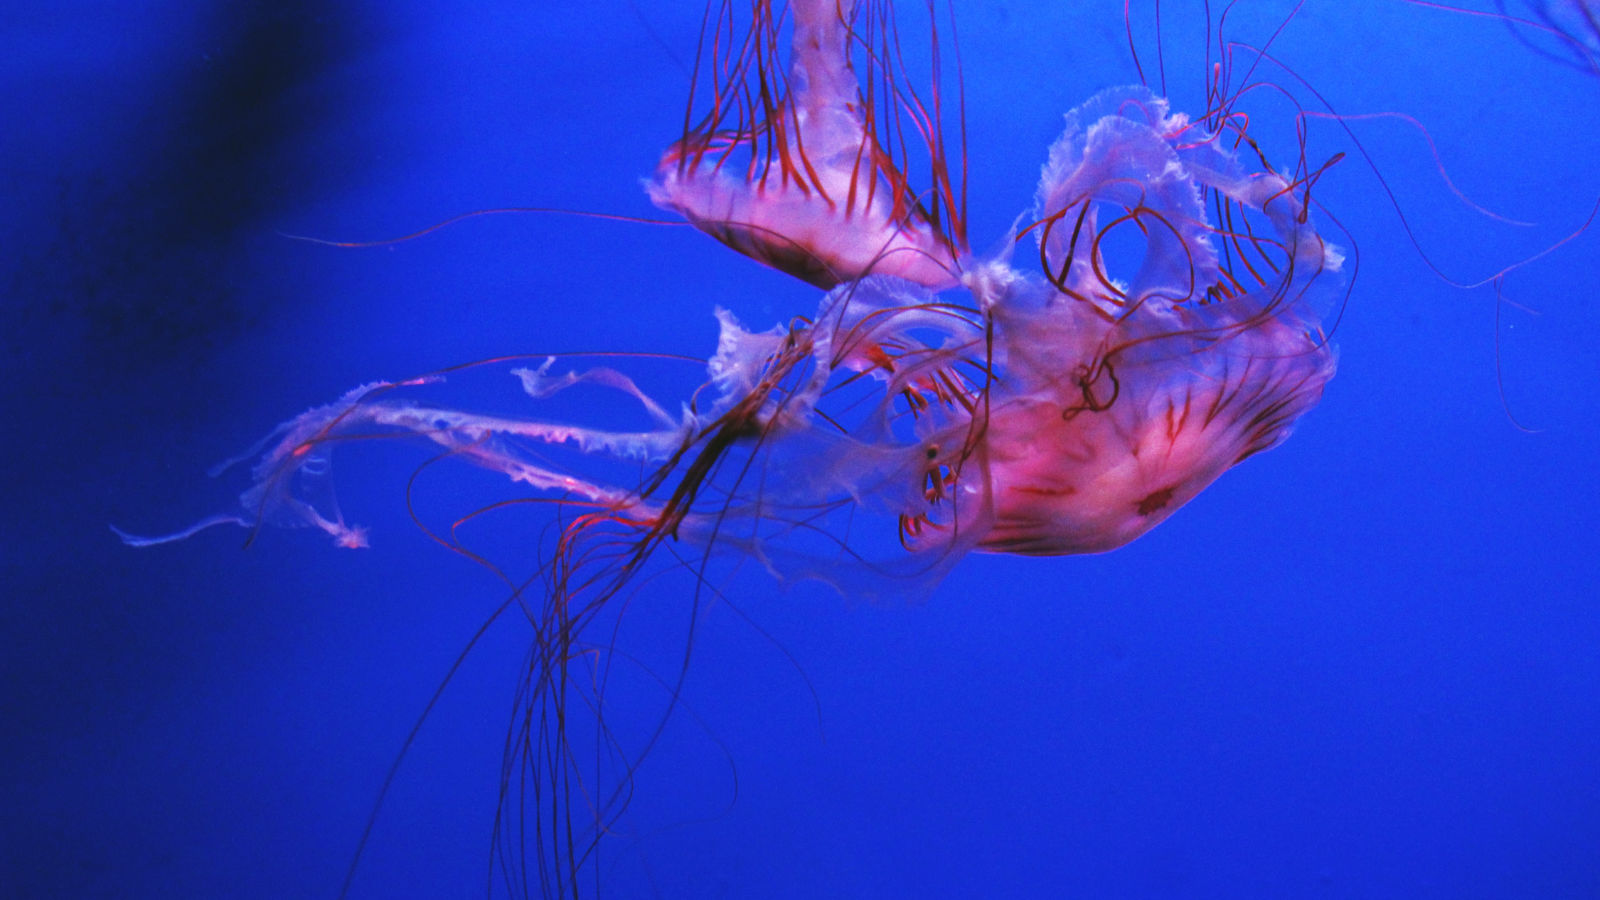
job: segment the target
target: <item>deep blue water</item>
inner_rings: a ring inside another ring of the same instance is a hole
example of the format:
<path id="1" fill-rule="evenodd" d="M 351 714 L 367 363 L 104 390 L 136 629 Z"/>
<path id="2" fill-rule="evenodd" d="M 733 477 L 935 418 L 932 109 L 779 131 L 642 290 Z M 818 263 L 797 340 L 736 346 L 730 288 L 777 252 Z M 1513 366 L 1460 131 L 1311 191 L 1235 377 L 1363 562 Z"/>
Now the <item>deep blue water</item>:
<path id="1" fill-rule="evenodd" d="M 440 679 L 502 596 L 485 572 L 432 546 L 406 518 L 403 487 L 425 453 L 372 447 L 341 461 L 343 508 L 374 531 L 371 550 L 344 552 L 310 531 L 270 531 L 246 551 L 234 529 L 135 552 L 106 527 L 162 532 L 230 507 L 239 483 L 203 475 L 285 418 L 359 384 L 514 351 L 647 350 L 708 356 L 719 304 L 759 328 L 814 310 L 817 293 L 687 230 L 538 214 L 478 218 L 384 249 L 336 250 L 285 237 L 392 238 L 469 209 L 529 205 L 651 216 L 639 182 L 678 131 L 700 15 L 695 3 L 552 0 L 441 12 L 422 4 L 66 3 L 4 12 L 0 174 L 4 178 L 0 651 L 0 894 L 23 897 L 334 897 L 386 771 Z M 1372 169 L 1336 126 L 1313 121 L 1313 153 L 1350 152 L 1318 189 L 1361 248 L 1361 271 L 1338 331 L 1341 373 L 1285 446 L 1244 463 L 1150 535 L 1104 557 L 965 560 L 929 597 L 876 605 L 740 573 L 722 587 L 771 640 L 723 605 L 704 609 L 682 713 L 644 769 L 625 830 L 606 846 L 605 882 L 616 897 L 1600 897 L 1600 868 L 1600 242 L 1594 231 L 1508 278 L 1498 320 L 1493 291 L 1456 289 L 1427 269 Z M 1457 281 L 1482 279 L 1577 228 L 1600 195 L 1600 80 L 1537 55 L 1497 24 L 1393 3 L 1310 0 L 1272 51 L 1344 113 L 1404 111 L 1428 126 L 1453 180 L 1479 203 L 1536 226 L 1513 227 L 1478 216 L 1444 189 L 1420 133 L 1388 119 L 1352 123 L 1428 256 Z M 1101 88 L 1134 81 L 1119 3 L 963 2 L 957 8 L 967 88 L 974 247 L 992 247 L 1027 203 L 1061 114 Z M 430 713 L 379 815 L 350 897 L 482 895 L 502 744 L 526 630 L 493 628 Z M 1167 11 L 1168 65 L 1178 106 L 1195 106 L 1197 24 Z M 1286 4 L 1261 1 L 1233 13 L 1234 35 L 1259 44 Z M 1267 103 L 1256 124 L 1288 161 L 1284 106 Z M 639 594 L 669 624 L 682 601 L 669 578 Z M 1262 73 L 1306 96 L 1293 75 Z"/>

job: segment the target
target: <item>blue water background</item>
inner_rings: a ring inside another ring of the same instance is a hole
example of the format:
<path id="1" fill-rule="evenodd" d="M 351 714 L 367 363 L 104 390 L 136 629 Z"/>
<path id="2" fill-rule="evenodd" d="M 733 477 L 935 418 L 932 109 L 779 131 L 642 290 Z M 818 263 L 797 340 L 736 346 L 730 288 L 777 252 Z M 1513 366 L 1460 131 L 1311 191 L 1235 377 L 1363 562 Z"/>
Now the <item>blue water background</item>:
<path id="1" fill-rule="evenodd" d="M 229 508 L 240 482 L 203 476 L 283 419 L 359 384 L 514 351 L 651 350 L 705 357 L 714 349 L 716 305 L 761 328 L 814 310 L 818 294 L 687 230 L 536 214 L 478 218 L 381 250 L 334 250 L 285 237 L 390 238 L 471 209 L 527 205 L 653 216 L 639 183 L 679 128 L 700 13 L 694 4 L 563 0 L 499 5 L 61 2 L 0 13 L 4 71 L 0 459 L 0 895 L 35 897 L 328 897 L 335 896 L 385 773 L 439 681 L 502 596 L 490 576 L 431 545 L 407 520 L 403 486 L 426 453 L 398 446 L 363 448 L 339 460 L 344 509 L 372 529 L 373 548 L 349 553 L 310 531 L 269 531 L 248 551 L 231 528 L 142 552 L 123 547 L 106 526 L 162 532 Z M 1508 279 L 1499 315 L 1492 290 L 1458 291 L 1427 269 L 1368 162 L 1328 122 L 1313 122 L 1313 157 L 1348 151 L 1318 192 L 1357 240 L 1362 268 L 1337 334 L 1341 374 L 1285 446 L 1245 463 L 1148 536 L 1107 556 L 1053 559 L 969 558 L 926 598 L 871 604 L 809 585 L 781 593 L 756 572 L 728 578 L 729 596 L 772 640 L 722 605 L 703 609 L 683 714 L 642 771 L 636 807 L 605 851 L 604 882 L 617 897 L 1600 897 L 1600 235 L 1592 232 Z M 1391 120 L 1352 124 L 1428 255 L 1453 279 L 1480 280 L 1579 226 L 1600 194 L 1600 80 L 1536 55 L 1499 25 L 1395 3 L 1311 0 L 1273 49 L 1342 112 L 1404 111 L 1428 125 L 1454 181 L 1480 203 L 1537 226 L 1516 228 L 1477 216 L 1444 189 L 1420 134 Z M 967 92 L 974 247 L 991 249 L 1026 205 L 1062 113 L 1102 88 L 1134 81 L 1119 3 L 973 2 L 958 7 Z M 431 712 L 378 817 L 350 897 L 482 896 L 503 738 L 527 631 L 493 628 Z M 1196 23 L 1168 11 L 1168 64 L 1179 106 L 1197 106 Z M 641 595 L 664 631 L 632 635 L 642 654 L 672 653 L 685 607 L 680 582 Z M 1239 39 L 1260 43 L 1286 4 L 1260 3 L 1233 14 Z M 1269 155 L 1290 162 L 1285 108 L 1269 103 L 1256 121 Z"/>

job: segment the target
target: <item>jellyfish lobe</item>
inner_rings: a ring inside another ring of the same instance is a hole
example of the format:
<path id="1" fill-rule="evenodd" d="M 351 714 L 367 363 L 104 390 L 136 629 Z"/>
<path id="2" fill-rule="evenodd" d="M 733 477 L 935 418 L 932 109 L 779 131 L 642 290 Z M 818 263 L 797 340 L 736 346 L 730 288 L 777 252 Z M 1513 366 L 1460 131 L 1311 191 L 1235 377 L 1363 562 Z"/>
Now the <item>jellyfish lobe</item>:
<path id="1" fill-rule="evenodd" d="M 964 247 L 962 214 L 950 188 L 942 140 L 938 138 L 936 101 L 931 110 L 892 80 L 886 97 L 863 98 L 851 60 L 851 46 L 863 40 L 853 29 L 854 7 L 831 0 L 799 0 L 775 11 L 769 0 L 754 0 L 748 31 L 733 55 L 720 43 L 712 43 L 712 109 L 665 152 L 647 188 L 650 198 L 738 252 L 826 289 L 871 273 L 893 275 L 928 286 L 954 285 Z M 927 141 L 935 185 L 932 209 L 914 189 L 879 133 L 906 108 L 912 109 Z M 789 67 L 784 70 L 775 47 L 785 15 L 793 17 Z M 891 29 L 888 11 L 870 5 L 864 14 L 882 29 Z M 869 75 L 890 70 L 870 46 L 864 52 Z M 730 20 L 718 21 L 718 34 L 734 29 Z"/>

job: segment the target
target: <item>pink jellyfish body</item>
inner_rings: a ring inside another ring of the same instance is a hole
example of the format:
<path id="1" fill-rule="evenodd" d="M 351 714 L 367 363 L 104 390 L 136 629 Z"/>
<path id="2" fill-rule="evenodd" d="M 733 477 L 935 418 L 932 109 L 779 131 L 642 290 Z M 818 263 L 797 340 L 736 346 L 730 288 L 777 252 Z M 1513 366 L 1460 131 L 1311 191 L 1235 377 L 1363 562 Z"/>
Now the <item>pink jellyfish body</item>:
<path id="1" fill-rule="evenodd" d="M 770 0 L 752 0 L 751 27 L 738 39 L 730 7 L 723 7 L 709 45 L 712 103 L 700 124 L 666 151 L 648 188 L 651 198 L 738 251 L 825 288 L 869 274 L 893 275 L 936 288 L 955 284 L 965 246 L 963 211 L 946 162 L 937 79 L 927 105 L 900 80 L 885 56 L 895 51 L 894 18 L 887 5 L 864 4 L 859 27 L 844 6 L 835 2 L 798 2 L 775 10 Z M 920 196 L 909 183 L 906 163 L 889 152 L 896 139 L 926 148 L 933 190 Z M 778 39 L 788 16 L 792 39 L 788 69 L 779 64 Z M 864 96 L 852 64 L 852 44 L 865 66 L 863 82 L 881 93 Z"/>
<path id="2" fill-rule="evenodd" d="M 368 385 L 283 424 L 258 462 L 238 512 L 203 523 L 311 525 L 348 547 L 367 541 L 331 501 L 331 459 L 343 442 L 399 435 L 509 478 L 518 493 L 477 516 L 511 504 L 548 504 L 560 525 L 534 581 L 512 587 L 534 630 L 496 840 L 537 850 L 540 879 L 551 894 L 574 894 L 604 835 L 625 807 L 631 775 L 654 739 L 575 754 L 564 722 L 584 709 L 603 716 L 605 643 L 585 636 L 666 548 L 702 574 L 714 560 L 755 561 L 781 579 L 819 578 L 852 595 L 924 587 L 970 550 L 1042 555 L 1107 552 L 1147 532 L 1243 458 L 1276 445 L 1318 400 L 1335 367 L 1316 310 L 1335 293 L 1342 256 L 1316 232 L 1310 177 L 1288 178 L 1265 165 L 1239 118 L 1214 110 L 1196 124 L 1142 86 L 1108 90 L 1071 112 L 1045 163 L 1018 258 L 974 258 L 966 244 L 963 202 L 946 153 L 936 90 L 925 105 L 893 66 L 890 11 L 831 0 L 755 1 L 743 32 L 724 10 L 703 51 L 716 81 L 707 115 L 668 149 L 648 187 L 653 200 L 739 252 L 829 290 L 813 317 L 754 332 L 724 311 L 703 386 L 683 403 L 650 394 L 627 361 L 551 356 L 499 360 L 397 382 Z M 607 394 L 632 409 L 632 425 L 605 427 L 541 411 Z M 506 387 L 494 414 L 456 400 L 461 381 L 484 377 Z M 785 29 L 793 38 L 786 70 L 774 47 Z M 932 182 L 925 191 L 911 185 L 912 164 Z M 917 146 L 915 161 L 885 148 Z"/>
<path id="3" fill-rule="evenodd" d="M 1307 223 L 1304 202 L 1280 175 L 1246 172 L 1225 148 L 1246 140 L 1244 133 L 1204 134 L 1142 88 L 1108 92 L 1070 114 L 1066 131 L 1050 151 L 1033 210 L 1047 284 L 1034 283 L 1001 260 L 975 262 L 966 247 L 964 210 L 951 171 L 939 123 L 937 52 L 932 106 L 925 104 L 880 62 L 895 53 L 891 14 L 868 5 L 857 28 L 834 2 L 795 2 L 790 70 L 780 79 L 770 49 L 785 11 L 755 0 L 750 31 L 738 54 L 713 53 L 712 68 L 733 77 L 714 86 L 711 112 L 664 155 L 650 189 L 652 199 L 751 257 L 824 287 L 872 275 L 892 275 L 937 289 L 961 281 L 981 312 L 988 355 L 976 363 L 990 377 L 975 386 L 944 370 L 922 382 L 946 384 L 933 398 L 956 402 L 979 441 L 964 438 L 959 459 L 936 458 L 926 474 L 937 497 L 955 489 L 950 475 L 974 461 L 965 490 L 982 509 L 976 547 L 1014 553 L 1061 554 L 1110 550 L 1147 531 L 1236 462 L 1283 439 L 1290 424 L 1315 403 L 1334 366 L 1309 301 L 1324 293 L 1309 288 L 1342 262 Z M 891 134 L 916 134 L 927 153 L 932 188 L 916 194 L 872 126 Z M 1139 229 L 1147 246 L 1138 260 L 1106 259 L 1101 241 L 1118 229 Z M 864 96 L 851 69 L 851 44 L 861 45 L 865 85 L 887 84 L 889 97 Z M 1209 223 L 1203 204 L 1213 201 L 1240 219 L 1226 231 Z M 939 517 L 912 510 L 902 521 L 916 535 Z M 946 341 L 975 347 L 974 334 L 949 334 Z M 750 96 L 776 97 L 762 109 L 747 108 Z M 1251 217 L 1265 218 L 1265 234 L 1248 232 Z"/>
<path id="4" fill-rule="evenodd" d="M 1281 175 L 1245 171 L 1214 135 L 1203 135 L 1146 89 L 1109 90 L 1068 115 L 1066 131 L 1051 149 L 1034 206 L 1046 285 L 1002 277 L 1011 288 L 991 303 L 997 333 L 1006 333 L 1006 402 L 992 404 L 987 428 L 990 490 L 996 507 L 992 530 L 980 543 L 986 549 L 1037 555 L 1111 550 L 1147 531 L 1237 462 L 1284 439 L 1292 423 L 1315 404 L 1334 369 L 1334 356 L 1322 336 L 1311 303 L 1343 260 L 1308 223 L 1305 207 Z M 1119 229 L 1135 230 L 1144 240 L 1143 254 L 1129 262 L 1102 252 L 1106 238 Z M 1203 202 L 1211 198 L 1234 222 L 1227 231 L 1209 222 Z M 1231 266 L 1217 254 L 1223 243 L 1233 252 Z M 1242 230 L 1251 218 L 1271 227 Z"/>

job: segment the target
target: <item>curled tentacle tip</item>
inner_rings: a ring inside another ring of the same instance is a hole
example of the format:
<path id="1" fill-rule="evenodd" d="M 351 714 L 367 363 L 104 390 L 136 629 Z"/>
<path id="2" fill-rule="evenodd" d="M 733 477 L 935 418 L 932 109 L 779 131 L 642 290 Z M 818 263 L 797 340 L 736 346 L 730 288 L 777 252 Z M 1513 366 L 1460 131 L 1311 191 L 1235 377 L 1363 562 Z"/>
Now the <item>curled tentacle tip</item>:
<path id="1" fill-rule="evenodd" d="M 335 535 L 336 543 L 341 547 L 349 549 L 365 549 L 370 547 L 367 528 L 363 526 L 347 527 Z"/>
<path id="2" fill-rule="evenodd" d="M 1009 288 L 1020 276 L 1005 260 L 996 260 L 969 266 L 961 274 L 961 284 L 970 291 L 977 300 L 981 309 L 988 309 L 1003 298 L 1007 293 Z"/>
<path id="3" fill-rule="evenodd" d="M 253 523 L 235 515 L 219 515 L 207 518 L 185 529 L 165 535 L 151 536 L 141 536 L 128 533 L 113 525 L 108 526 L 126 545 L 136 547 L 146 547 L 182 541 L 201 531 L 217 525 L 232 524 L 248 528 L 253 527 Z"/>
<path id="4" fill-rule="evenodd" d="M 111 531 L 126 545 L 136 547 L 143 547 L 166 542 L 169 538 L 139 536 L 126 532 L 114 525 L 108 525 Z"/>

